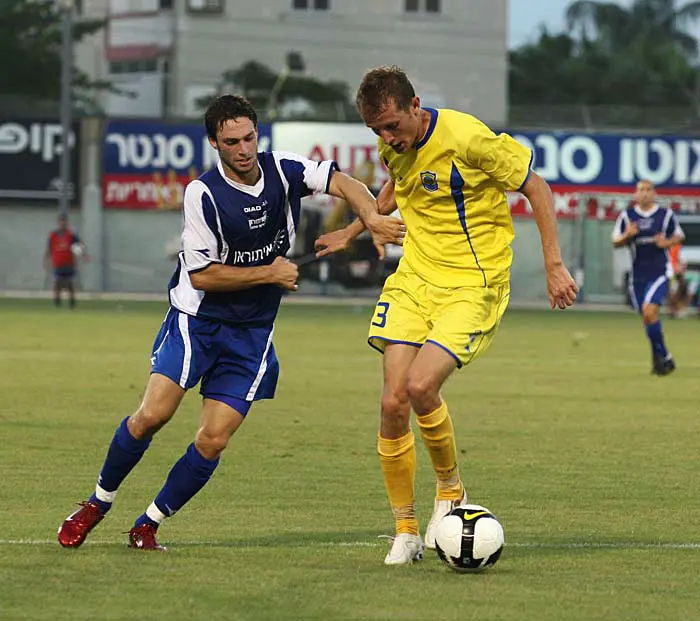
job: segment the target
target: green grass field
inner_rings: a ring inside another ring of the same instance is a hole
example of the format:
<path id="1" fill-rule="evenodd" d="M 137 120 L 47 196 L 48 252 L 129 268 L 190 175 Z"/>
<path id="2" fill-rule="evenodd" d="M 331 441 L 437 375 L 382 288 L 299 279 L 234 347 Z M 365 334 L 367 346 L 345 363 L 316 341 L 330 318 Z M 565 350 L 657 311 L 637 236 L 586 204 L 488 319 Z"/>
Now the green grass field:
<path id="1" fill-rule="evenodd" d="M 382 563 L 392 525 L 375 450 L 382 359 L 364 343 L 370 309 L 284 306 L 276 327 L 276 346 L 283 367 L 276 400 L 254 406 L 245 425 L 233 439 L 210 485 L 159 531 L 169 553 L 140 553 L 127 549 L 124 532 L 152 500 L 172 464 L 191 441 L 198 424 L 199 395 L 193 391 L 120 490 L 114 509 L 80 550 L 63 550 L 55 540 L 57 526 L 91 491 L 116 425 L 137 406 L 147 377 L 151 344 L 166 309 L 163 304 L 86 302 L 75 311 L 53 309 L 47 301 L 0 301 L 0 430 L 0 619 L 513 619 L 700 619 L 700 498 L 698 444 L 700 425 L 700 321 L 665 322 L 666 334 L 680 369 L 667 379 L 649 376 L 649 353 L 638 319 L 631 314 L 508 312 L 493 347 L 470 368 L 457 373 L 444 390 L 456 425 L 462 472 L 472 501 L 488 506 L 504 524 L 508 546 L 494 569 L 479 575 L 454 575 L 431 553 L 415 566 L 390 568 Z M 434 483 L 428 457 L 419 441 L 417 488 L 420 517 L 424 526 L 431 512 Z"/>

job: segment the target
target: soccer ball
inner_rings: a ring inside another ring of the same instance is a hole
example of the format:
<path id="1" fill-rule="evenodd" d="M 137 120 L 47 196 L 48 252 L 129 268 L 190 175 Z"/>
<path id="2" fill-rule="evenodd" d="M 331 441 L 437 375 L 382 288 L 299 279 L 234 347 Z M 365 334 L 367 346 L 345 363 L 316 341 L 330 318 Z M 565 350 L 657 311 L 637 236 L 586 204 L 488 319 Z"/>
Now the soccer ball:
<path id="1" fill-rule="evenodd" d="M 504 534 L 502 526 L 495 516 L 484 506 L 469 504 L 459 506 L 454 509 L 439 522 L 436 535 L 436 550 L 441 560 L 449 567 L 459 573 L 476 573 L 496 563 L 500 556 L 504 545 Z"/>
<path id="2" fill-rule="evenodd" d="M 84 254 L 85 246 L 81 243 L 77 242 L 72 244 L 70 248 L 73 255 L 77 258 L 81 258 Z"/>

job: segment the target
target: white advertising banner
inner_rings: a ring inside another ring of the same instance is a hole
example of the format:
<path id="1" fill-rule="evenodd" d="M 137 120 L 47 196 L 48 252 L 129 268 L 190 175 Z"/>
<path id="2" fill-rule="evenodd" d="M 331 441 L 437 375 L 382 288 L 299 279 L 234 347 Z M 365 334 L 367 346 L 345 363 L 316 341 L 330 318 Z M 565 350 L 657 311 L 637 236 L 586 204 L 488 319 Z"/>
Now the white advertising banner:
<path id="1" fill-rule="evenodd" d="M 275 123 L 272 128 L 272 143 L 276 151 L 292 151 L 313 160 L 335 160 L 341 169 L 348 174 L 353 174 L 356 168 L 369 159 L 375 163 L 375 178 L 371 188 L 378 189 L 388 178 L 388 174 L 384 166 L 378 161 L 377 142 L 376 137 L 371 130 L 359 123 Z"/>

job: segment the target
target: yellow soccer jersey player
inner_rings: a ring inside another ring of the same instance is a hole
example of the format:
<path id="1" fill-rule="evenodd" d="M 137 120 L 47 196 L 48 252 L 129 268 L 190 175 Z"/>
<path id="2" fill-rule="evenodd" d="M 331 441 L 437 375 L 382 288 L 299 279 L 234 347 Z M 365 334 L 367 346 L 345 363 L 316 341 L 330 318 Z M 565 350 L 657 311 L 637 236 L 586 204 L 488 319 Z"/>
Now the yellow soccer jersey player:
<path id="1" fill-rule="evenodd" d="M 481 122 L 472 116 L 452 110 L 425 109 L 429 116 L 428 130 L 414 148 L 399 154 L 379 137 L 379 154 L 389 171 L 394 184 L 394 197 L 407 228 L 403 260 L 412 271 L 431 284 L 442 287 L 485 286 L 508 283 L 512 255 L 510 244 L 514 236 L 511 216 L 505 190 L 521 190 L 528 178 L 532 155 L 530 151 L 506 134 L 496 135 Z"/>
<path id="2" fill-rule="evenodd" d="M 398 152 L 379 137 L 379 153 L 391 175 L 396 203 L 407 228 L 403 256 L 398 271 L 387 280 L 370 327 L 369 344 L 383 352 L 387 343 L 403 343 L 419 347 L 427 341 L 443 349 L 461 366 L 486 351 L 507 306 L 509 293 L 509 270 L 512 258 L 510 244 L 514 236 L 506 190 L 520 190 L 527 180 L 532 156 L 530 151 L 506 134 L 498 136 L 472 116 L 451 110 L 424 109 L 428 115 L 428 126 L 424 136 L 411 149 Z"/>
<path id="3" fill-rule="evenodd" d="M 441 387 L 454 370 L 487 349 L 508 303 L 513 228 L 505 192 L 520 189 L 531 203 L 541 236 L 550 305 L 564 309 L 574 303 L 577 287 L 561 260 L 552 195 L 546 183 L 530 169 L 531 153 L 506 135 L 497 136 L 476 118 L 451 110 L 423 109 L 406 74 L 397 67 L 380 67 L 365 74 L 355 99 L 365 124 L 378 135 L 380 154 L 392 177 L 377 197 L 381 212 L 387 214 L 398 208 L 406 226 L 404 253 L 396 273 L 387 279 L 370 324 L 369 343 L 384 353 L 383 364 L 384 378 L 378 448 L 383 476 L 395 522 L 396 536 L 384 562 L 389 565 L 409 564 L 422 558 L 424 544 L 416 517 L 414 485 L 416 456 L 414 436 L 410 426 L 411 408 L 415 413 L 421 435 L 431 459 L 437 482 L 433 513 L 425 533 L 425 547 L 434 548 L 437 523 L 458 504 L 468 501 L 458 466 L 452 419 L 440 395 Z M 361 221 L 320 237 L 316 243 L 319 256 L 343 249 L 364 229 Z"/>

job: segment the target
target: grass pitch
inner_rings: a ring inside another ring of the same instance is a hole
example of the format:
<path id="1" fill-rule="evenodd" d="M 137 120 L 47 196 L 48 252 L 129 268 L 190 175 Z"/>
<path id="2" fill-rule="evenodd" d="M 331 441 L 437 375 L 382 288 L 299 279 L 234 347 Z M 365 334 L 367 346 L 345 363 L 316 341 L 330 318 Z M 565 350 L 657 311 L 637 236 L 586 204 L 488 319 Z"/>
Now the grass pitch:
<path id="1" fill-rule="evenodd" d="M 480 575 L 454 575 L 430 551 L 421 564 L 390 569 L 382 564 L 392 524 L 375 451 L 382 359 L 364 343 L 370 308 L 284 306 L 277 323 L 276 344 L 282 367 L 277 399 L 254 406 L 246 423 L 232 440 L 212 481 L 191 503 L 161 528 L 161 541 L 171 548 L 167 554 L 128 551 L 124 532 L 153 499 L 171 466 L 191 441 L 198 424 L 199 394 L 190 392 L 174 420 L 157 437 L 141 463 L 123 484 L 112 512 L 79 550 L 63 550 L 54 539 L 58 525 L 92 490 L 107 447 L 119 421 L 137 407 L 147 377 L 151 344 L 167 307 L 157 304 L 84 303 L 75 311 L 53 309 L 48 302 L 0 302 L 0 376 L 2 448 L 0 456 L 0 618 L 5 619 L 431 619 L 697 619 L 700 606 L 700 488 L 698 484 L 700 321 L 665 322 L 665 332 L 680 368 L 666 379 L 649 376 L 650 358 L 640 321 L 634 315 L 509 311 L 492 348 L 472 366 L 455 374 L 444 390 L 456 427 L 462 472 L 472 501 L 486 505 L 503 521 L 508 546 L 495 568 Z M 417 487 L 420 517 L 424 528 L 431 510 L 434 484 L 427 455 L 419 440 Z"/>

